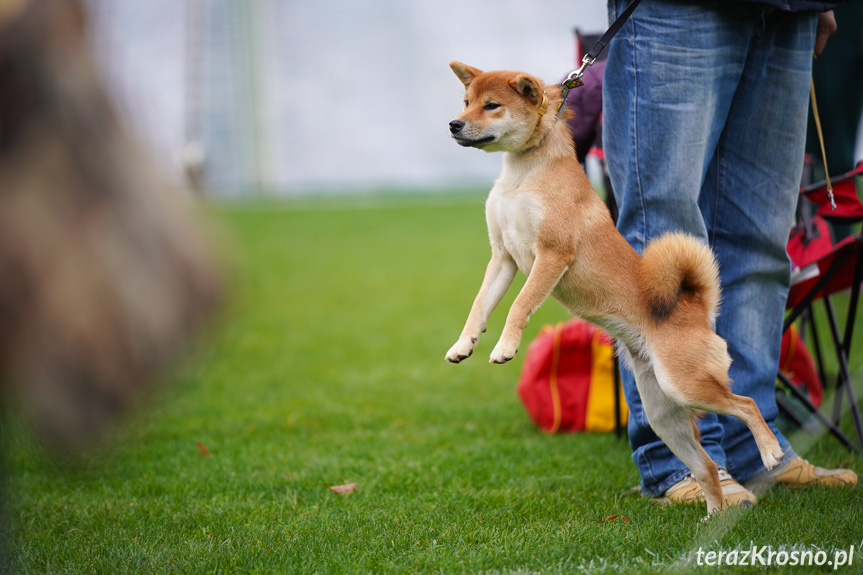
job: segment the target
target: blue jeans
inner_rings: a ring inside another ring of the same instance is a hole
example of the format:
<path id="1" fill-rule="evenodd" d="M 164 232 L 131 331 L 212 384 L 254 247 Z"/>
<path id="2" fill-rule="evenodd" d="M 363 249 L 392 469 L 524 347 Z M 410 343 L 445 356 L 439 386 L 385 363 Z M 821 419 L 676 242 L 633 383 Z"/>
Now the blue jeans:
<path id="1" fill-rule="evenodd" d="M 810 74 L 817 18 L 815 13 L 789 14 L 738 2 L 653 0 L 642 2 L 610 45 L 603 89 L 603 142 L 619 214 L 618 228 L 638 252 L 653 238 L 673 230 L 683 230 L 710 244 L 719 262 L 723 301 L 715 331 L 726 340 L 733 361 L 730 372 L 733 393 L 753 398 L 789 460 L 794 451 L 773 423 L 778 413 L 774 394 L 784 312 L 790 277 L 790 262 L 785 249 L 794 215 L 803 162 Z M 690 472 L 649 427 L 632 375 L 626 372 L 622 379 L 630 412 L 628 434 L 644 492 L 656 497 Z M 709 413 L 698 422 L 703 446 L 718 466 L 742 482 L 763 469 L 759 452 L 748 428 L 736 418 Z M 616 16 L 630 0 L 609 0 L 610 17 Z"/>

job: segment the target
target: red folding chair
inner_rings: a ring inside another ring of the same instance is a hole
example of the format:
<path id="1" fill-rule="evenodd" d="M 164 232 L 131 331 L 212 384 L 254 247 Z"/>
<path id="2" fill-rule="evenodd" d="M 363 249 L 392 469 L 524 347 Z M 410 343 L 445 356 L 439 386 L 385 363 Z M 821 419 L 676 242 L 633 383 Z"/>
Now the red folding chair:
<path id="1" fill-rule="evenodd" d="M 863 271 L 863 236 L 858 234 L 849 236 L 836 243 L 832 241 L 828 221 L 847 224 L 863 220 L 863 207 L 857 195 L 854 178 L 863 174 L 863 161 L 855 169 L 833 180 L 833 192 L 836 208 L 830 205 L 826 181 L 801 188 L 802 199 L 798 226 L 792 231 L 788 246 L 788 252 L 795 267 L 786 308 L 788 312 L 784 324 L 784 331 L 805 314 L 811 318 L 813 302 L 820 299 L 823 304 L 838 365 L 832 417 L 826 416 L 813 404 L 805 393 L 790 382 L 786 374 L 779 372 L 778 377 L 783 386 L 797 399 L 842 443 L 856 452 L 863 448 L 863 425 L 851 379 L 848 363 Z M 850 291 L 850 301 L 842 335 L 830 295 L 846 290 Z M 838 427 L 843 399 L 847 397 L 857 443 L 852 442 Z M 824 382 L 823 354 L 814 321 L 809 321 L 816 358 Z M 811 209 L 817 205 L 814 215 Z"/>

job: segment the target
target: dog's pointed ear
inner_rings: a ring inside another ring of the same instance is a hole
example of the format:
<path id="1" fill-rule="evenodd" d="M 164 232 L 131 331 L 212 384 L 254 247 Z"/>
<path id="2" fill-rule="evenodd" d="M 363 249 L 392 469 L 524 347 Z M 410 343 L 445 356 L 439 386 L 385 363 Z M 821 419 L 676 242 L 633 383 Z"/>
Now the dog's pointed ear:
<path id="1" fill-rule="evenodd" d="M 453 61 L 448 64 L 455 74 L 462 82 L 466 89 L 475 77 L 482 73 L 482 71 L 457 61 Z"/>
<path id="2" fill-rule="evenodd" d="M 539 105 L 542 98 L 542 91 L 535 78 L 526 74 L 520 74 L 509 81 L 509 85 L 517 92 L 535 105 Z"/>

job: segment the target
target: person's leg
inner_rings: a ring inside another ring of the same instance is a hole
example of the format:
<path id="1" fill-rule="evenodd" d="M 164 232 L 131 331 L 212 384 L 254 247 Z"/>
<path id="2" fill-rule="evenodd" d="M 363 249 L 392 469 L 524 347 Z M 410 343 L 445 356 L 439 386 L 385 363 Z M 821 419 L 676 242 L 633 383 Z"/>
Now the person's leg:
<path id="1" fill-rule="evenodd" d="M 788 457 L 793 457 L 792 448 L 773 423 L 778 413 L 774 394 L 785 305 L 790 277 L 790 263 L 785 248 L 794 219 L 804 155 L 807 111 L 816 15 L 773 12 L 766 17 L 765 26 L 752 37 L 745 68 L 709 171 L 710 201 L 702 203 L 714 252 L 719 263 L 724 302 L 715 329 L 726 340 L 733 361 L 730 372 L 733 392 L 753 399 Z M 747 427 L 734 417 L 720 416 L 728 472 L 741 482 L 763 469 L 759 452 Z"/>
<path id="2" fill-rule="evenodd" d="M 734 3 L 732 9 L 716 4 L 652 0 L 641 4 L 610 44 L 603 89 L 603 141 L 614 193 L 620 212 L 617 228 L 639 253 L 648 241 L 668 231 L 683 230 L 707 242 L 709 237 L 699 205 L 700 192 L 745 62 L 745 54 L 759 10 Z M 642 478 L 642 488 L 648 495 L 659 495 L 690 473 L 651 430 L 631 373 L 623 374 L 625 396 L 630 409 L 628 432 L 634 459 Z M 708 414 L 698 422 L 704 448 L 720 468 L 724 468 L 723 431 L 715 414 Z M 609 0 L 610 16 L 623 9 L 628 0 Z"/>

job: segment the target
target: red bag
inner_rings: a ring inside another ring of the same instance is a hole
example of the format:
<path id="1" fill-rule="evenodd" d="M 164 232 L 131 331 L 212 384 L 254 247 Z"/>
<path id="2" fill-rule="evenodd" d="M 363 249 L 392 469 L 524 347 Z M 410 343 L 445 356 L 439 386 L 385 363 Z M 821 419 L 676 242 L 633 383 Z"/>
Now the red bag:
<path id="1" fill-rule="evenodd" d="M 614 384 L 614 365 L 612 340 L 599 328 L 584 320 L 575 319 L 565 323 L 545 327 L 528 348 L 518 386 L 518 393 L 529 415 L 539 428 L 548 433 L 563 431 L 592 431 L 607 432 L 615 429 Z M 627 411 L 621 390 L 621 421 L 626 421 Z"/>

